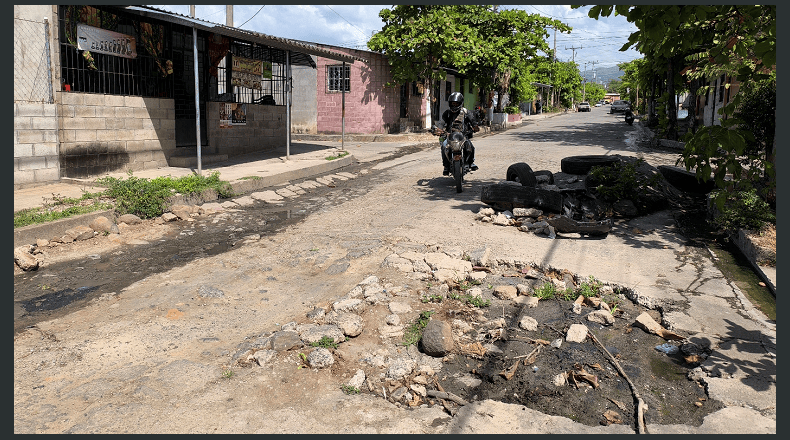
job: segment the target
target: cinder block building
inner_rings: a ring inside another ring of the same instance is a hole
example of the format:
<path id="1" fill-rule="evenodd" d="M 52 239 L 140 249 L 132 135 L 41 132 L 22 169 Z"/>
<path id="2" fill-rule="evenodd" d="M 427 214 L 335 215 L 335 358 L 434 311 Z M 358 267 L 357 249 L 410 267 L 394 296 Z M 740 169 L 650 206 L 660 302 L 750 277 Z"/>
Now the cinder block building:
<path id="1" fill-rule="evenodd" d="M 292 68 L 315 70 L 314 56 L 353 66 L 361 58 L 298 42 L 217 24 L 148 7 L 67 5 L 14 5 L 14 188 L 54 182 L 65 178 L 89 178 L 120 170 L 138 170 L 166 166 L 194 166 L 199 141 L 204 163 L 246 153 L 270 150 L 285 146 L 288 139 L 288 81 Z M 296 93 L 311 93 L 297 88 Z"/>

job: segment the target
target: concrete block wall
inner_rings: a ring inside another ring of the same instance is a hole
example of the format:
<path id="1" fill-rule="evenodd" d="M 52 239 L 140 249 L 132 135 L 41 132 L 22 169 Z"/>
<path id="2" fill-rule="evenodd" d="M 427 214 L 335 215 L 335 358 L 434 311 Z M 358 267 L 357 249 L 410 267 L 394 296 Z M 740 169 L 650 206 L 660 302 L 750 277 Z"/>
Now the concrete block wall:
<path id="1" fill-rule="evenodd" d="M 293 90 L 291 114 L 291 127 L 292 133 L 303 134 L 317 134 L 317 101 L 316 97 L 317 89 L 317 82 L 316 69 L 309 66 L 292 66 L 292 72 L 294 85 Z M 315 62 L 317 57 L 311 56 Z"/>
<path id="2" fill-rule="evenodd" d="M 210 148 L 217 154 L 225 154 L 232 156 L 255 152 L 267 151 L 286 146 L 287 141 L 286 106 L 280 106 L 247 104 L 246 125 L 237 125 L 221 128 L 219 122 L 219 106 L 225 103 L 209 102 L 207 108 L 207 124 L 209 143 Z"/>
<path id="3" fill-rule="evenodd" d="M 59 168 L 56 104 L 14 102 L 14 182 L 15 190 L 22 187 L 55 182 L 60 179 Z"/>
<path id="4" fill-rule="evenodd" d="M 175 154 L 175 120 L 174 99 L 169 99 L 67 92 L 62 92 L 59 111 L 60 127 L 60 150 L 58 154 L 61 177 L 88 178 L 119 171 L 148 169 L 167 166 L 167 158 Z"/>
<path id="5" fill-rule="evenodd" d="M 385 84 L 392 79 L 389 64 L 385 56 L 372 52 L 349 49 L 332 46 L 323 46 L 329 49 L 367 59 L 368 63 L 356 61 L 352 64 L 347 64 L 350 68 L 350 92 L 345 93 L 345 132 L 352 134 L 382 134 L 399 131 L 400 91 L 399 87 L 386 87 Z M 338 134 L 342 132 L 342 106 L 343 94 L 339 92 L 329 92 L 326 75 L 327 66 L 343 64 L 334 60 L 318 57 L 316 74 L 317 104 L 317 132 L 324 134 Z"/>

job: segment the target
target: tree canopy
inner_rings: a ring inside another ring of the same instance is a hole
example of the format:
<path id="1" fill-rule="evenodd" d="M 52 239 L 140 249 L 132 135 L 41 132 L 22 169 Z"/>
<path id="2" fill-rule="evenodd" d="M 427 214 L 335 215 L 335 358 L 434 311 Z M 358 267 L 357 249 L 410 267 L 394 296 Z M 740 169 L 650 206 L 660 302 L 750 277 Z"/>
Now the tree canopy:
<path id="1" fill-rule="evenodd" d="M 507 93 L 513 84 L 522 95 L 531 93 L 525 79 L 535 72 L 534 58 L 550 50 L 544 38 L 548 37 L 547 27 L 554 27 L 561 32 L 569 32 L 571 28 L 556 20 L 519 10 L 499 10 L 489 5 L 398 5 L 390 9 L 382 9 L 379 14 L 384 23 L 381 31 L 373 35 L 368 44 L 369 49 L 386 54 L 392 67 L 393 82 L 397 84 L 415 81 L 426 81 L 428 85 L 447 76 L 443 67 L 452 68 L 471 78 L 472 83 L 484 90 Z"/>
<path id="2" fill-rule="evenodd" d="M 622 15 L 637 27 L 620 51 L 633 47 L 644 55 L 644 64 L 635 66 L 639 72 L 638 76 L 655 78 L 666 74 L 664 102 L 672 102 L 677 86 L 693 85 L 692 92 L 699 85 L 694 81 L 725 73 L 734 76 L 743 86 L 775 78 L 776 51 L 776 5 L 674 5 L 670 6 L 598 5 L 591 8 L 588 15 L 596 20 L 599 16 Z M 695 169 L 698 177 L 708 181 L 712 172 L 717 186 L 723 189 L 748 188 L 762 177 L 767 177 L 767 189 L 775 188 L 775 152 L 772 144 L 757 155 L 747 155 L 746 145 L 753 136 L 744 121 L 733 115 L 743 99 L 738 93 L 733 101 L 718 111 L 726 117 L 720 125 L 707 126 L 687 134 L 682 160 L 687 169 Z M 667 138 L 675 137 L 676 114 L 674 105 L 666 105 L 668 125 Z M 698 87 L 704 92 L 707 86 Z M 729 173 L 732 179 L 725 179 Z"/>

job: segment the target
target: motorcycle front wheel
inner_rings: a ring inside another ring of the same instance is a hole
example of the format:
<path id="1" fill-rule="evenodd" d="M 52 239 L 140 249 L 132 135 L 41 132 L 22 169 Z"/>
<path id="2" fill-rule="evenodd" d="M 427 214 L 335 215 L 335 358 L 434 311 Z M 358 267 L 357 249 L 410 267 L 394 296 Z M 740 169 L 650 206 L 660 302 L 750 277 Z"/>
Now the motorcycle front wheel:
<path id="1" fill-rule="evenodd" d="M 460 160 L 453 160 L 453 176 L 455 181 L 457 194 L 462 192 L 463 173 L 462 170 L 462 165 Z"/>

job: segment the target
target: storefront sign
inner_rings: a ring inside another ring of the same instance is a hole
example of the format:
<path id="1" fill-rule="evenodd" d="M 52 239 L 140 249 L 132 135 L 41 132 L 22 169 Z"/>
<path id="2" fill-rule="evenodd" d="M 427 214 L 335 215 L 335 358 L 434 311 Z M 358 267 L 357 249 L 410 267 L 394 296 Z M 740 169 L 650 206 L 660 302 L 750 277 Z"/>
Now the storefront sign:
<path id="1" fill-rule="evenodd" d="M 233 56 L 232 61 L 231 84 L 237 86 L 258 90 L 262 90 L 261 82 L 262 78 L 271 78 L 271 63 L 265 61 Z"/>
<path id="2" fill-rule="evenodd" d="M 219 107 L 220 117 L 220 128 L 228 128 L 237 125 L 246 125 L 246 120 L 247 104 L 239 103 L 220 103 Z"/>
<path id="3" fill-rule="evenodd" d="M 135 38 L 132 36 L 110 31 L 103 29 L 90 26 L 81 23 L 77 25 L 77 45 L 79 50 L 87 51 L 106 54 L 128 58 L 136 58 L 136 45 Z"/>

